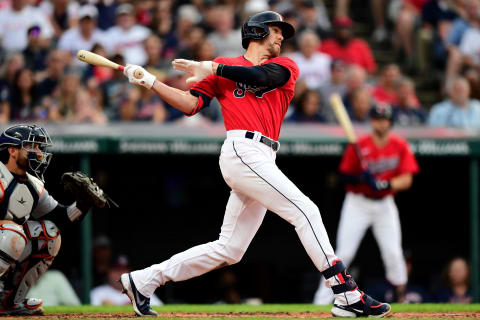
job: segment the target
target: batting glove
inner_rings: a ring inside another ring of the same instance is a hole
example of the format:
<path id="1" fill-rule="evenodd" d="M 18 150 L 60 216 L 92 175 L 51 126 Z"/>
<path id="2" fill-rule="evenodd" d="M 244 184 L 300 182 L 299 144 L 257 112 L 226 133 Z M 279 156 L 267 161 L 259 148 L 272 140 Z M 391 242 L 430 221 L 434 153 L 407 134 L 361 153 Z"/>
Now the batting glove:
<path id="1" fill-rule="evenodd" d="M 128 77 L 129 82 L 134 84 L 141 85 L 147 88 L 147 89 L 151 89 L 156 79 L 156 77 L 147 71 L 143 68 L 137 65 L 135 65 L 127 64 L 124 70 L 124 75 Z M 139 74 L 144 75 L 140 77 L 139 78 Z"/>
<path id="2" fill-rule="evenodd" d="M 191 60 L 180 59 L 176 59 L 172 61 L 174 69 L 187 73 L 190 77 L 186 81 L 187 84 L 200 81 L 209 76 L 213 74 L 212 65 L 212 61 L 204 61 L 200 62 Z"/>

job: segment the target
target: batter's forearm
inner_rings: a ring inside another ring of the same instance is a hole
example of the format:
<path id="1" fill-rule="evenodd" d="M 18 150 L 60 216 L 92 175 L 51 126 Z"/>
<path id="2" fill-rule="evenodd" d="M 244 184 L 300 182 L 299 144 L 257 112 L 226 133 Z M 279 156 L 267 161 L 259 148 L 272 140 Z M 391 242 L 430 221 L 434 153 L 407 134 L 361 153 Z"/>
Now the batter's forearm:
<path id="1" fill-rule="evenodd" d="M 175 108 L 181 111 L 186 114 L 191 114 L 198 102 L 198 98 L 190 94 L 190 92 L 174 88 L 167 85 L 157 80 L 156 80 L 153 85 L 151 89 L 155 92 L 166 102 Z"/>
<path id="2" fill-rule="evenodd" d="M 410 188 L 413 182 L 413 175 L 411 174 L 402 174 L 402 175 L 392 178 L 390 182 L 391 188 L 395 191 L 399 191 L 406 190 Z"/>

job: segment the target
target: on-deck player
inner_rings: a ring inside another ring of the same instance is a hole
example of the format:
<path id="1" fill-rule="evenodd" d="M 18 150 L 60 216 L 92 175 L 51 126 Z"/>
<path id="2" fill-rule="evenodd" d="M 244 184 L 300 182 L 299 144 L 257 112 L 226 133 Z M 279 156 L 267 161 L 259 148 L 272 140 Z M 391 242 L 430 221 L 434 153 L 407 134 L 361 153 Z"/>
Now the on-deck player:
<path id="1" fill-rule="evenodd" d="M 390 133 L 392 122 L 392 108 L 387 105 L 383 106 L 377 105 L 372 108 L 370 112 L 371 123 L 373 130 L 372 134 L 359 139 L 358 144 L 361 153 L 368 166 L 368 171 L 363 171 L 359 158 L 353 146 L 349 145 L 345 151 L 339 169 L 346 184 L 347 193 L 343 204 L 337 236 L 337 244 L 336 253 L 347 266 L 352 262 L 362 239 L 368 228 L 372 227 L 373 234 L 379 246 L 386 273 L 386 278 L 395 288 L 396 300 L 401 303 L 407 281 L 407 272 L 401 245 L 401 229 L 398 211 L 393 196 L 396 192 L 409 189 L 413 181 L 413 175 L 419 171 L 417 162 L 406 141 L 402 138 Z M 330 289 L 323 285 L 322 280 L 314 298 L 314 304 L 330 304 L 334 299 Z"/>
<path id="2" fill-rule="evenodd" d="M 374 315 L 381 317 L 390 313 L 390 305 L 376 301 L 360 291 L 332 249 L 317 206 L 294 185 L 275 165 L 276 152 L 280 146 L 278 139 L 282 122 L 290 102 L 294 95 L 294 86 L 299 73 L 297 65 L 291 59 L 279 56 L 282 41 L 293 36 L 295 31 L 277 12 L 266 11 L 254 15 L 247 19 L 242 28 L 242 45 L 247 50 L 245 55 L 233 58 L 219 57 L 212 61 L 197 62 L 186 60 L 175 60 L 173 66 L 192 75 L 186 82 L 196 82 L 190 91 L 182 91 L 168 86 L 158 81 L 141 67 L 128 64 L 124 72 L 131 82 L 153 89 L 166 102 L 188 115 L 192 115 L 209 105 L 211 99 L 216 96 L 221 105 L 227 132 L 227 137 L 222 147 L 219 163 L 223 177 L 232 190 L 227 204 L 221 232 L 218 240 L 197 246 L 173 256 L 168 260 L 141 270 L 122 275 L 120 280 L 133 305 L 136 315 L 156 315 L 149 305 L 149 298 L 157 288 L 169 281 L 180 281 L 189 279 L 221 267 L 239 262 L 261 224 L 267 210 L 274 212 L 294 226 L 303 245 L 316 266 L 328 280 L 335 294 L 335 305 L 332 310 L 333 315 L 348 317 Z M 145 73 L 143 78 L 137 79 L 132 75 L 139 69 Z"/>

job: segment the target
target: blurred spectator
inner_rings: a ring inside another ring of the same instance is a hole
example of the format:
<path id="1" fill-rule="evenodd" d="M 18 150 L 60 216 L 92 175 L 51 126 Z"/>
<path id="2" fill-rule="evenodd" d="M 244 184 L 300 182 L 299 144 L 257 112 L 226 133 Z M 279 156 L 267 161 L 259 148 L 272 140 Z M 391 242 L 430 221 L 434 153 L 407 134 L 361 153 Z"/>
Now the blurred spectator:
<path id="1" fill-rule="evenodd" d="M 193 26 L 190 31 L 187 38 L 185 40 L 183 48 L 179 48 L 176 57 L 191 60 L 195 60 L 195 51 L 198 51 L 198 47 L 199 47 L 206 41 L 206 37 L 205 32 L 202 28 L 198 26 Z"/>
<path id="2" fill-rule="evenodd" d="M 305 81 L 308 88 L 313 89 L 317 89 L 321 86 L 329 82 L 330 78 L 330 73 L 331 57 L 328 55 L 317 51 L 320 41 L 316 33 L 310 30 L 304 30 L 299 36 L 299 43 L 300 51 L 292 53 L 290 56 L 297 64 L 300 72 L 299 79 Z"/>
<path id="3" fill-rule="evenodd" d="M 462 77 L 458 77 L 447 84 L 448 99 L 436 104 L 432 108 L 428 121 L 430 126 L 443 126 L 461 128 L 471 128 L 480 129 L 480 101 L 470 99 L 470 89 L 469 84 L 466 79 Z"/>
<path id="4" fill-rule="evenodd" d="M 74 74 L 68 74 L 62 78 L 59 90 L 55 93 L 54 100 L 49 111 L 49 119 L 56 122 L 79 123 L 88 123 L 103 124 L 107 122 L 107 118 L 103 113 L 99 105 L 95 104 L 91 97 L 81 85 L 79 77 Z"/>
<path id="5" fill-rule="evenodd" d="M 385 3 L 390 0 L 370 0 L 371 9 L 375 27 L 375 29 L 372 35 L 373 40 L 377 42 L 382 42 L 387 39 L 388 33 L 386 28 L 385 17 Z M 349 9 L 350 0 L 335 0 L 335 17 L 341 17 L 350 16 Z"/>
<path id="6" fill-rule="evenodd" d="M 41 31 L 41 37 L 45 48 L 48 44 L 53 35 L 53 29 L 48 19 L 38 8 L 30 6 L 27 0 L 12 0 L 11 7 L 7 7 L 6 9 L 0 11 L 0 32 L 1 46 L 8 52 L 17 51 L 21 51 L 26 48 L 28 43 L 27 34 L 28 29 L 33 26 L 39 26 Z"/>
<path id="7" fill-rule="evenodd" d="M 234 13 L 230 6 L 219 6 L 217 9 L 217 15 L 214 26 L 215 30 L 211 34 L 207 36 L 207 40 L 212 43 L 218 56 L 233 57 L 241 56 L 244 52 L 240 39 L 241 39 L 241 34 L 240 29 L 234 29 Z"/>
<path id="8" fill-rule="evenodd" d="M 372 106 L 373 101 L 370 92 L 366 87 L 362 87 L 354 90 L 351 95 L 351 105 L 350 116 L 353 124 L 368 124 L 370 119 L 369 116 L 369 112 Z"/>
<path id="9" fill-rule="evenodd" d="M 310 90 L 306 90 L 300 97 L 293 113 L 286 121 L 300 123 L 323 123 L 327 121 L 322 114 L 322 100 L 318 91 Z"/>
<path id="10" fill-rule="evenodd" d="M 427 114 L 423 108 L 418 105 L 418 101 L 415 96 L 414 82 L 407 78 L 403 78 L 398 82 L 397 89 L 397 100 L 393 107 L 393 121 L 395 125 L 406 126 L 417 126 L 425 123 L 427 118 Z"/>
<path id="11" fill-rule="evenodd" d="M 445 64 L 447 56 L 447 39 L 450 32 L 453 21 L 458 17 L 458 15 L 452 6 L 451 1 L 443 0 L 431 0 L 425 4 L 422 10 L 422 18 L 423 26 L 431 30 L 433 34 L 433 57 L 438 66 L 443 67 Z"/>
<path id="12" fill-rule="evenodd" d="M 18 121 L 37 121 L 42 119 L 46 119 L 47 113 L 40 108 L 40 102 L 38 94 L 38 90 L 35 84 L 33 73 L 30 69 L 22 69 L 16 72 L 13 88 L 10 96 L 11 116 L 11 120 Z"/>
<path id="13" fill-rule="evenodd" d="M 150 34 L 150 30 L 136 23 L 132 5 L 128 3 L 122 3 L 116 10 L 116 25 L 108 30 L 105 35 L 105 43 L 107 51 L 110 54 L 118 53 L 122 55 L 127 63 L 131 64 L 144 65 L 148 59 L 144 47 L 144 41 Z"/>
<path id="14" fill-rule="evenodd" d="M 377 67 L 370 48 L 368 44 L 364 40 L 353 37 L 352 27 L 354 22 L 348 17 L 337 17 L 334 21 L 334 38 L 324 40 L 320 47 L 320 51 L 328 54 L 335 59 L 340 59 L 349 64 L 355 64 L 362 67 L 370 73 L 374 73 Z"/>
<path id="15" fill-rule="evenodd" d="M 147 56 L 147 61 L 144 67 L 149 72 L 156 76 L 159 81 L 163 81 L 165 79 L 167 71 L 171 68 L 171 64 L 162 58 L 161 55 L 163 47 L 163 43 L 161 39 L 156 35 L 152 34 L 145 41 L 145 49 Z"/>
<path id="16" fill-rule="evenodd" d="M 340 60 L 333 60 L 330 65 L 331 75 L 330 81 L 323 85 L 319 89 L 323 100 L 324 110 L 324 115 L 328 122 L 335 122 L 335 116 L 329 100 L 330 96 L 335 93 L 341 95 L 339 96 L 344 96 L 346 92 L 346 65 Z"/>
<path id="17" fill-rule="evenodd" d="M 174 35 L 174 19 L 173 15 L 171 11 L 171 2 L 163 0 L 156 3 L 156 7 L 154 11 L 153 22 L 152 20 L 151 28 L 155 34 L 156 34 L 163 40 L 164 44 L 164 50 L 163 54 L 165 58 L 170 58 L 174 57 L 177 49 L 177 41 Z"/>
<path id="18" fill-rule="evenodd" d="M 167 117 L 167 112 L 161 99 L 153 90 L 149 90 L 143 87 L 134 87 L 129 91 L 127 99 L 122 102 L 120 109 L 120 119 L 123 121 L 151 121 L 155 123 L 160 123 L 165 121 Z"/>
<path id="19" fill-rule="evenodd" d="M 301 32 L 307 29 L 314 31 L 317 35 L 323 38 L 328 36 L 330 32 L 331 26 L 328 16 L 326 8 L 323 1 L 313 0 L 301 0 L 298 6 L 299 20 L 300 22 L 298 27 L 297 32 Z"/>
<path id="20" fill-rule="evenodd" d="M 134 87 L 128 82 L 128 79 L 124 76 L 122 71 L 115 70 L 113 73 L 113 77 L 108 81 L 101 83 L 102 99 L 103 103 L 100 105 L 103 105 L 106 113 L 109 120 L 120 120 L 120 107 L 122 103 L 128 96 L 129 91 Z M 111 60 L 117 64 L 124 65 L 124 58 L 120 55 L 115 55 Z"/>
<path id="21" fill-rule="evenodd" d="M 401 73 L 400 68 L 396 64 L 392 63 L 388 64 L 382 68 L 378 84 L 372 88 L 372 95 L 376 103 L 383 104 L 393 104 L 397 103 L 397 86 L 399 79 L 400 81 Z"/>
<path id="22" fill-rule="evenodd" d="M 52 95 L 59 84 L 60 80 L 63 76 L 67 66 L 67 58 L 65 53 L 59 50 L 54 50 L 49 53 L 47 60 L 47 69 L 43 72 L 37 76 L 38 88 L 38 93 L 40 98 Z"/>
<path id="23" fill-rule="evenodd" d="M 108 270 L 108 283 L 93 288 L 90 295 L 91 305 L 127 305 L 131 303 L 127 295 L 122 293 L 122 288 L 118 280 L 123 273 L 130 272 L 130 270 L 126 256 L 119 256 L 114 263 Z M 163 305 L 162 301 L 155 295 L 152 294 L 150 304 L 155 306 Z"/>
<path id="24" fill-rule="evenodd" d="M 28 43 L 27 47 L 23 52 L 27 68 L 28 68 L 35 72 L 43 70 L 46 68 L 46 63 L 48 52 L 48 50 L 42 46 L 40 36 L 41 32 L 40 27 L 36 26 L 32 26 L 27 30 L 28 38 Z"/>
<path id="25" fill-rule="evenodd" d="M 77 53 L 80 50 L 91 50 L 95 44 L 99 44 L 103 45 L 105 42 L 103 32 L 97 28 L 97 23 L 98 11 L 94 5 L 85 5 L 79 8 L 78 14 L 79 22 L 78 26 L 69 29 L 62 35 L 58 43 L 58 48 L 68 52 L 75 58 Z M 73 59 L 75 67 L 86 67 L 87 64 L 77 59 Z"/>
<path id="26" fill-rule="evenodd" d="M 207 40 L 205 40 L 195 48 L 194 53 L 194 60 L 199 61 L 210 61 L 214 60 L 217 55 L 215 49 L 215 48 L 211 42 Z"/>
<path id="27" fill-rule="evenodd" d="M 31 290 L 28 292 L 27 297 L 34 297 L 42 299 L 44 306 L 75 305 L 80 305 L 81 303 L 70 283 L 63 273 L 58 270 L 47 270 Z"/>
<path id="28" fill-rule="evenodd" d="M 69 0 L 45 0 L 40 3 L 40 8 L 50 19 L 50 21 L 54 29 L 56 37 L 60 37 L 64 31 L 76 25 L 78 21 L 77 18 L 77 14 L 79 9 L 79 5 L 77 1 Z"/>
<path id="29" fill-rule="evenodd" d="M 111 241 L 106 235 L 98 235 L 93 241 L 93 250 L 92 254 L 93 258 L 93 264 L 94 268 L 93 273 L 93 285 L 98 286 L 107 283 L 108 279 L 107 274 L 109 270 L 112 263 L 113 251 Z"/>
<path id="30" fill-rule="evenodd" d="M 480 20 L 480 0 L 464 0 L 463 3 L 465 12 L 463 17 L 461 16 L 454 20 L 446 41 L 447 45 L 448 55 L 446 69 L 446 77 L 445 81 L 451 80 L 458 75 L 463 63 L 462 55 L 459 49 L 462 39 L 467 30 L 473 27 L 478 27 Z M 468 47 L 469 44 L 465 43 Z"/>
<path id="31" fill-rule="evenodd" d="M 473 299 L 470 287 L 470 270 L 467 262 L 464 258 L 458 257 L 451 260 L 447 265 L 443 273 L 444 287 L 439 289 L 435 294 L 436 302 L 443 303 L 472 303 Z"/>
<path id="32" fill-rule="evenodd" d="M 414 30 L 415 26 L 418 22 L 422 9 L 426 2 L 430 1 L 432 0 L 398 0 L 396 1 L 392 1 L 392 4 L 398 2 L 399 6 L 394 8 L 394 10 L 390 10 L 392 13 L 391 17 L 395 25 L 395 29 L 394 46 L 400 54 L 404 54 L 405 59 L 405 63 L 409 68 L 413 66 L 414 56 Z"/>
<path id="33" fill-rule="evenodd" d="M 115 22 L 115 11 L 118 5 L 116 0 L 98 0 L 96 4 L 97 8 L 99 12 L 98 27 L 103 31 L 107 30 L 113 26 L 114 26 Z"/>
<path id="34" fill-rule="evenodd" d="M 355 65 L 353 65 L 348 68 L 347 72 L 346 89 L 345 93 L 343 97 L 343 101 L 348 112 L 350 112 L 352 108 L 352 98 L 353 92 L 357 90 L 357 89 L 368 88 L 366 83 L 366 79 L 367 75 L 365 69 Z"/>
<path id="35" fill-rule="evenodd" d="M 95 66 L 90 64 L 86 64 L 86 68 L 84 68 L 83 72 L 82 81 L 87 83 L 87 88 L 97 87 L 99 84 L 112 78 L 114 72 L 113 69 L 103 67 L 99 66 Z M 106 50 L 102 45 L 98 44 L 94 44 L 91 50 L 92 52 L 105 57 L 107 56 Z"/>

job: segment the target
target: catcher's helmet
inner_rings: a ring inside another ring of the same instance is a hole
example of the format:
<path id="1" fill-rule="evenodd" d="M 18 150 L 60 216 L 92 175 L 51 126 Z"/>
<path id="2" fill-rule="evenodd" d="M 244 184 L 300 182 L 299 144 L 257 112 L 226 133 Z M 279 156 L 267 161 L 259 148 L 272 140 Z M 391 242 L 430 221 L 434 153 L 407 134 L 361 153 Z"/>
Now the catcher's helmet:
<path id="1" fill-rule="evenodd" d="M 294 36 L 295 32 L 294 27 L 290 24 L 284 21 L 282 17 L 279 13 L 272 11 L 264 11 L 249 17 L 245 22 L 242 27 L 241 33 L 242 35 L 242 47 L 247 50 L 250 40 L 260 40 L 268 36 L 270 32 L 269 31 L 268 25 L 275 25 L 281 28 L 284 39 L 288 39 Z"/>
<path id="2" fill-rule="evenodd" d="M 382 118 L 387 119 L 391 121 L 393 120 L 393 111 L 391 106 L 387 104 L 374 104 L 370 110 L 369 114 L 371 119 L 380 119 Z"/>
<path id="3" fill-rule="evenodd" d="M 52 142 L 48 134 L 45 129 L 36 125 L 23 125 L 15 125 L 8 128 L 0 135 L 0 150 L 4 150 L 10 147 L 25 149 L 27 152 L 27 157 L 31 171 L 40 179 L 43 181 L 43 174 L 47 168 L 51 160 L 52 154 L 48 152 L 48 148 L 52 146 Z M 33 146 L 38 147 L 38 149 L 32 148 Z"/>

